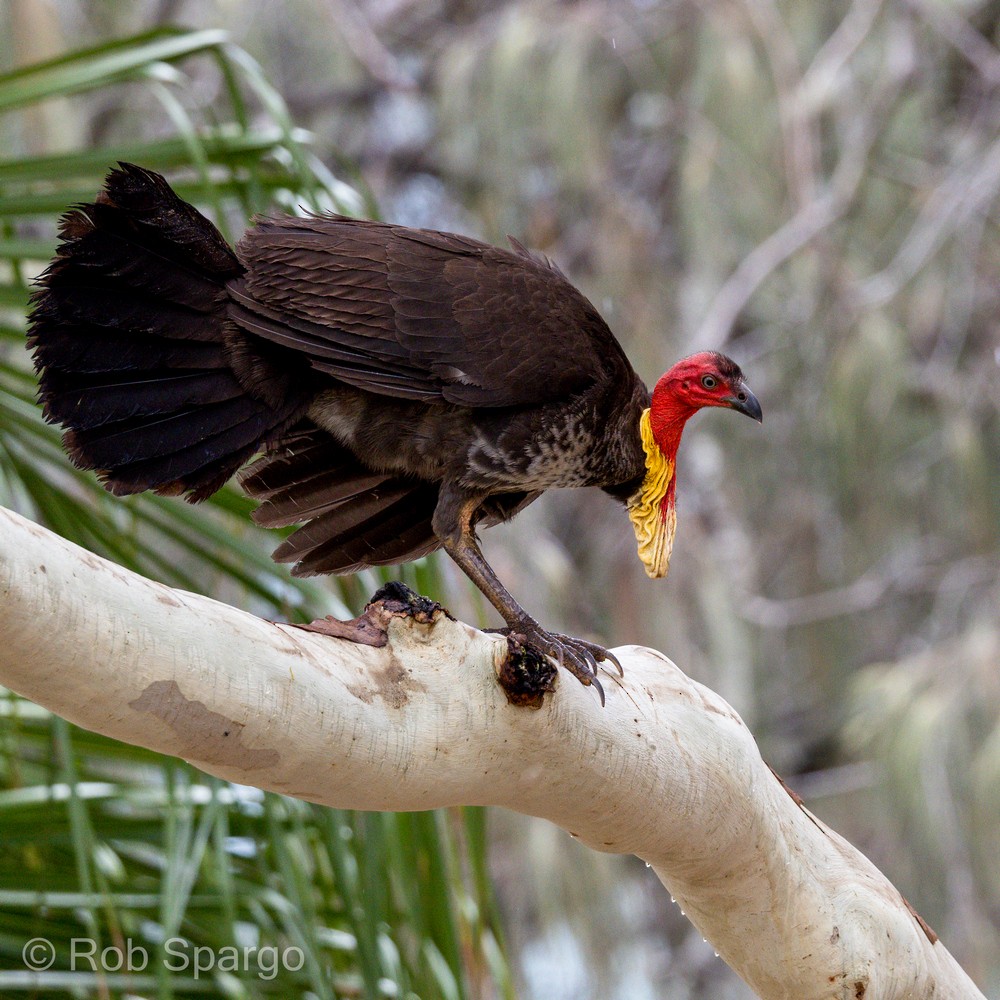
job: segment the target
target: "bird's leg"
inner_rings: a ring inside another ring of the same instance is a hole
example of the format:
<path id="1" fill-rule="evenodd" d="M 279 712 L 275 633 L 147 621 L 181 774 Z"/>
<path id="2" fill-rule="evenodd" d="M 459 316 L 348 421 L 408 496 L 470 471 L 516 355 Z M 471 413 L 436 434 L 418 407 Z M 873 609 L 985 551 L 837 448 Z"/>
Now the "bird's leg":
<path id="1" fill-rule="evenodd" d="M 473 527 L 473 519 L 486 494 L 472 494 L 444 485 L 434 514 L 433 527 L 445 550 L 500 613 L 508 625 L 509 635 L 522 637 L 524 641 L 566 668 L 585 685 L 596 685 L 604 702 L 603 691 L 596 677 L 599 661 L 609 659 L 622 673 L 622 668 L 616 657 L 601 646 L 583 640 L 546 631 L 523 609 L 498 579 L 482 554 Z"/>

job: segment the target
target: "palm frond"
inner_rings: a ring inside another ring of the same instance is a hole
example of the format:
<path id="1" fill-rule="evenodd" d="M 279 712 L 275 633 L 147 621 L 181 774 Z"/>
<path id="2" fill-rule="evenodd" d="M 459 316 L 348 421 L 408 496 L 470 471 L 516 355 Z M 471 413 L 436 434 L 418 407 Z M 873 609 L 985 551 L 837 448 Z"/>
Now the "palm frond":
<path id="1" fill-rule="evenodd" d="M 353 816 L 209 779 L 190 766 L 77 729 L 10 693 L 0 699 L 0 973 L 3 996 L 263 996 L 468 997 L 473 978 L 493 977 L 500 994 L 511 995 L 483 865 L 485 837 L 479 813 L 402 816 Z M 72 204 L 92 199 L 110 165 L 128 159 L 168 174 L 179 193 L 205 209 L 228 235 L 239 232 L 251 214 L 266 209 L 359 211 L 365 200 L 323 165 L 254 60 L 220 32 L 164 29 L 74 52 L 0 76 L 0 128 L 53 98 L 63 98 L 73 115 L 91 118 L 97 96 L 124 110 L 133 101 L 149 113 L 138 128 L 106 128 L 107 139 L 82 150 L 28 155 L 13 143 L 0 163 L 0 500 L 91 550 L 167 584 L 230 599 L 260 614 L 300 621 L 330 613 L 344 616 L 384 575 L 340 583 L 293 580 L 269 558 L 278 536 L 252 526 L 248 498 L 228 487 L 198 509 L 156 496 L 114 499 L 64 458 L 58 431 L 41 419 L 23 330 L 31 285 L 56 245 L 55 219 Z M 56 962 L 43 972 L 26 969 L 21 948 L 34 936 L 52 941 Z M 71 963 L 74 938 L 92 941 L 103 961 Z M 406 577 L 433 591 L 437 573 L 427 565 L 406 570 Z M 208 74 L 219 99 L 200 106 L 191 96 Z M 215 956 L 213 968 L 196 969 L 195 956 Z M 230 969 L 219 958 L 236 952 L 241 956 Z"/>

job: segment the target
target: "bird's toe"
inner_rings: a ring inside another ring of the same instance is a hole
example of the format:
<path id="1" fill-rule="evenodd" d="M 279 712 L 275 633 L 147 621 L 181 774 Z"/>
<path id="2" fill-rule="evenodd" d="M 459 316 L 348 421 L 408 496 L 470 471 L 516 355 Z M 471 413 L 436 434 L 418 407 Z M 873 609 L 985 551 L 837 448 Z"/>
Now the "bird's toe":
<path id="1" fill-rule="evenodd" d="M 587 640 L 564 636 L 558 636 L 559 639 L 585 651 L 589 659 L 593 661 L 593 671 L 596 675 L 599 662 L 610 661 L 618 671 L 620 676 L 624 676 L 624 671 L 620 662 L 614 654 L 602 646 Z"/>

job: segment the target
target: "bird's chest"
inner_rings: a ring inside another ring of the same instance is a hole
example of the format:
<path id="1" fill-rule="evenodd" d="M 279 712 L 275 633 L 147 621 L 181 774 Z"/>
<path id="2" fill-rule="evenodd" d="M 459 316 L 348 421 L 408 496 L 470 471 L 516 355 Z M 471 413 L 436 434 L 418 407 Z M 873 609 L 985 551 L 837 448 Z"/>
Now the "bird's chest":
<path id="1" fill-rule="evenodd" d="M 595 446 L 597 438 L 595 419 L 585 411 L 563 411 L 549 413 L 534 411 L 520 415 L 500 426 L 487 421 L 477 427 L 469 447 L 468 458 L 469 475 L 487 484 L 537 492 L 551 488 L 596 485 L 605 478 L 604 457 Z"/>

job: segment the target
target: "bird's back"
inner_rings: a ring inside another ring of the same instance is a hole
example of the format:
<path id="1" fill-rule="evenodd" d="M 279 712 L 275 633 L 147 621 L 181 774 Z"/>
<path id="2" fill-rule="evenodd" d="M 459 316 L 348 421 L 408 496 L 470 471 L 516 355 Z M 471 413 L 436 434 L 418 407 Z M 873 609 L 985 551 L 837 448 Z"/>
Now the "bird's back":
<path id="1" fill-rule="evenodd" d="M 434 480 L 450 476 L 493 490 L 542 490 L 558 486 L 607 485 L 633 477 L 643 459 L 635 427 L 649 397 L 613 335 L 594 308 L 551 263 L 516 244 L 511 252 L 461 236 L 338 217 L 266 219 L 245 234 L 237 250 L 247 273 L 230 283 L 230 320 L 254 342 L 259 339 L 306 356 L 322 379 L 309 416 L 373 465 Z"/>

